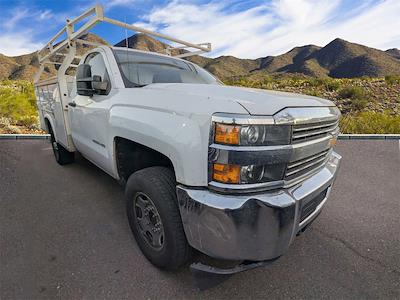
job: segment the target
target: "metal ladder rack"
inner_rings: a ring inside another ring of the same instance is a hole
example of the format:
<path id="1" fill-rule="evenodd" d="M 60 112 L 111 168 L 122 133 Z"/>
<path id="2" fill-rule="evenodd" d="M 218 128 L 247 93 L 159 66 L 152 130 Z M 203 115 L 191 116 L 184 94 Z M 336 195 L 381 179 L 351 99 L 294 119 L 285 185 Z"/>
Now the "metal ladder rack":
<path id="1" fill-rule="evenodd" d="M 165 54 L 171 55 L 173 49 L 182 50 L 189 48 L 198 49 L 194 51 L 189 51 L 173 56 L 181 58 L 204 53 L 211 51 L 211 44 L 207 43 L 195 44 L 163 34 L 132 25 L 104 16 L 104 11 L 102 6 L 98 4 L 74 19 L 66 21 L 67 25 L 63 28 L 54 36 L 50 40 L 42 49 L 38 51 L 39 59 L 39 70 L 35 76 L 34 83 L 38 84 L 46 64 L 60 65 L 56 77 L 64 76 L 69 68 L 76 68 L 78 65 L 71 63 L 80 56 L 76 56 L 76 43 L 94 46 L 100 46 L 101 44 L 95 43 L 81 39 L 82 36 L 99 23 L 103 22 L 118 26 L 127 29 L 176 43 L 183 46 L 172 47 L 168 47 Z M 75 30 L 75 25 L 87 18 L 89 18 L 85 23 Z M 56 56 L 63 57 L 63 62 L 51 60 Z M 60 42 L 56 41 L 65 33 L 67 37 Z"/>

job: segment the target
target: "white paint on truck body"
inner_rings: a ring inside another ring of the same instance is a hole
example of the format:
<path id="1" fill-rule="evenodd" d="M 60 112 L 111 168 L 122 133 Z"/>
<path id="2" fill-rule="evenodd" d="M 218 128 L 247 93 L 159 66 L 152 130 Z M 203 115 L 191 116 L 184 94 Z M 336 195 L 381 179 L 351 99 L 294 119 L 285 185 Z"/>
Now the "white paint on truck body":
<path id="1" fill-rule="evenodd" d="M 107 95 L 82 96 L 76 94 L 75 81 L 67 101 L 76 102 L 76 107 L 68 107 L 68 122 L 66 131 L 70 132 L 74 147 L 87 158 L 112 176 L 118 179 L 118 174 L 115 156 L 115 138 L 120 137 L 128 139 L 160 152 L 169 158 L 174 166 L 177 182 L 189 186 L 208 186 L 208 149 L 212 115 L 216 113 L 227 113 L 271 116 L 287 107 L 310 107 L 335 106 L 331 101 L 309 96 L 288 93 L 211 84 L 165 83 L 156 83 L 138 88 L 126 88 L 111 47 L 102 46 L 88 52 L 82 59 L 81 63 L 85 62 L 85 57 L 95 52 L 101 53 L 106 65 L 111 84 L 111 92 Z M 142 51 L 127 49 L 134 52 L 147 53 Z"/>

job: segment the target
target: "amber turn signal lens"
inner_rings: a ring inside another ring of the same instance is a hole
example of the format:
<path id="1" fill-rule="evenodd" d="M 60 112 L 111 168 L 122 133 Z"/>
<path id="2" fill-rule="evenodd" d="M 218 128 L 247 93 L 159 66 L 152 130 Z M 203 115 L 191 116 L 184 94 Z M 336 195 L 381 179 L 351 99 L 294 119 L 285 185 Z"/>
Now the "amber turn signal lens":
<path id="1" fill-rule="evenodd" d="M 235 184 L 239 183 L 240 179 L 240 175 L 241 167 L 237 165 L 215 164 L 213 164 L 213 180 L 224 183 L 228 183 Z"/>
<path id="2" fill-rule="evenodd" d="M 214 139 L 216 143 L 224 144 L 239 145 L 240 126 L 231 125 L 217 124 L 216 123 L 215 134 L 215 139 Z"/>
<path id="3" fill-rule="evenodd" d="M 330 146 L 330 147 L 334 147 L 336 145 L 337 141 L 337 137 L 332 137 L 329 142 Z"/>

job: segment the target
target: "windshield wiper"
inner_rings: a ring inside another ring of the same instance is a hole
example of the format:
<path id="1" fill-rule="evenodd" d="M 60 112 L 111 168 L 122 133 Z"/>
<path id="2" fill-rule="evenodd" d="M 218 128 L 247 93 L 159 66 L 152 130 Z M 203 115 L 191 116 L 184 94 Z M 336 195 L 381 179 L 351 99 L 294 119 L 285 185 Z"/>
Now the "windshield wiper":
<path id="1" fill-rule="evenodd" d="M 147 84 L 138 84 L 133 82 L 129 82 L 129 88 L 139 88 L 149 85 Z"/>

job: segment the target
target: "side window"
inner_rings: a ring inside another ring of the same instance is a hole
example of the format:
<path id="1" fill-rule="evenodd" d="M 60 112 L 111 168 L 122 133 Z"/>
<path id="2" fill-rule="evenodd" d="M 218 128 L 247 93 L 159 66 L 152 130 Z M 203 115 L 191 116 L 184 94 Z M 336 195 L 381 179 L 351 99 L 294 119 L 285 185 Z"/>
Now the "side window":
<path id="1" fill-rule="evenodd" d="M 91 70 L 92 76 L 97 75 L 101 77 L 102 81 L 104 81 L 108 82 L 107 87 L 107 91 L 103 94 L 108 94 L 110 90 L 111 87 L 110 80 L 104 61 L 102 55 L 99 53 L 91 53 L 93 54 L 89 54 L 85 60 L 85 63 L 90 65 L 91 66 Z"/>

